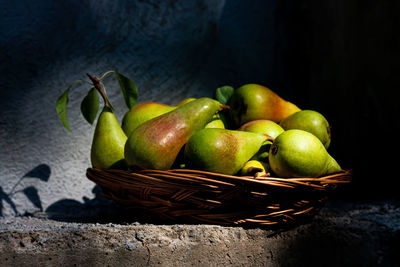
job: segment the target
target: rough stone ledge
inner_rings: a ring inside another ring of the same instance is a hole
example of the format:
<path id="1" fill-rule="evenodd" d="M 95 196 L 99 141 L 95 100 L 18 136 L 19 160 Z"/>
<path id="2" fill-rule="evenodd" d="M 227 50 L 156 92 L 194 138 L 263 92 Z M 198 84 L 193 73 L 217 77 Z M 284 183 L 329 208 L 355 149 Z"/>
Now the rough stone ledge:
<path id="1" fill-rule="evenodd" d="M 161 225 L 132 223 L 123 225 L 113 223 L 101 224 L 60 222 L 52 220 L 28 217 L 8 218 L 0 218 L 0 266 L 52 266 L 56 265 L 67 266 L 224 266 L 228 265 L 237 266 L 400 266 L 400 258 L 398 253 L 400 246 L 400 202 L 395 200 L 368 202 L 349 202 L 336 200 L 330 201 L 310 223 L 279 233 L 257 228 L 247 229 L 240 227 L 224 227 L 212 225 Z"/>

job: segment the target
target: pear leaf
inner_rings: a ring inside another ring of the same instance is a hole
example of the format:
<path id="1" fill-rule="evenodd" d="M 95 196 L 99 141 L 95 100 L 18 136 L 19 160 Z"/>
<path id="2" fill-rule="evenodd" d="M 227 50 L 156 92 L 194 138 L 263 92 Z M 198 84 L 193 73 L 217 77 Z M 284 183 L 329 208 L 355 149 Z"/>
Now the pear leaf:
<path id="1" fill-rule="evenodd" d="M 234 88 L 230 86 L 223 86 L 218 88 L 217 87 L 215 94 L 215 99 L 219 101 L 222 104 L 226 106 L 234 92 Z"/>
<path id="2" fill-rule="evenodd" d="M 232 124 L 230 120 L 229 114 L 228 114 L 224 111 L 220 111 L 218 114 L 220 119 L 223 123 L 226 129 L 232 129 Z"/>
<path id="3" fill-rule="evenodd" d="M 67 117 L 67 104 L 69 100 L 68 96 L 70 89 L 72 86 L 73 85 L 69 86 L 57 100 L 56 105 L 56 110 L 61 122 L 65 128 L 69 131 L 71 131 L 68 124 Z"/>
<path id="4" fill-rule="evenodd" d="M 89 124 L 93 124 L 94 121 L 97 115 L 99 108 L 99 97 L 96 88 L 93 87 L 84 98 L 81 103 L 81 107 L 80 105 L 82 116 L 87 120 Z"/>
<path id="5" fill-rule="evenodd" d="M 129 109 L 133 107 L 136 103 L 138 98 L 138 91 L 135 85 L 132 80 L 131 80 L 125 76 L 117 72 L 114 72 L 117 79 L 120 87 L 123 94 L 124 98 L 126 104 Z"/>

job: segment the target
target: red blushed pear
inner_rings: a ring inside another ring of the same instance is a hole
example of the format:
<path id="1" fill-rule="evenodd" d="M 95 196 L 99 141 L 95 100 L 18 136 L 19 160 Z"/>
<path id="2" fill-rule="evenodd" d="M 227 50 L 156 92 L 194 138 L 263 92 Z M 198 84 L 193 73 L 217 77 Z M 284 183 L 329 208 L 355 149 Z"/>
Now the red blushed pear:
<path id="1" fill-rule="evenodd" d="M 201 98 L 185 104 L 172 111 L 145 122 L 136 128 L 129 137 L 125 146 L 125 157 L 126 161 L 129 166 L 135 166 L 144 169 L 152 169 L 165 170 L 170 169 L 176 158 L 180 150 L 183 146 L 195 132 L 203 128 L 219 110 L 229 107 L 223 105 L 217 101 L 209 98 Z"/>
<path id="2" fill-rule="evenodd" d="M 175 106 L 170 106 L 165 104 L 154 102 L 144 102 L 136 105 L 129 110 L 125 115 L 122 122 L 122 128 L 127 136 L 129 137 L 132 132 L 140 125 L 147 121 L 166 113 L 171 111 L 185 104 L 195 100 L 195 98 L 188 98 L 181 101 Z"/>
<path id="3" fill-rule="evenodd" d="M 230 112 L 232 120 L 235 124 L 238 127 L 245 123 L 250 121 L 264 119 L 279 122 L 285 118 L 300 110 L 296 105 L 283 99 L 269 88 L 256 84 L 246 84 L 235 90 L 228 104 L 231 107 Z"/>

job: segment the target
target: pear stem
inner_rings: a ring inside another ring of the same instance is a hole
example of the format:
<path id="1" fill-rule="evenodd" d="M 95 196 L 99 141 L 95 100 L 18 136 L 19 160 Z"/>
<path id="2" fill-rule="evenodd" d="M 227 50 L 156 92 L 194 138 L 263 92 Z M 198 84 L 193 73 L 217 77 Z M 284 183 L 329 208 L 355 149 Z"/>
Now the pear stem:
<path id="1" fill-rule="evenodd" d="M 101 86 L 100 81 L 100 80 L 90 73 L 86 73 L 87 75 L 93 83 L 94 88 L 95 87 L 102 97 L 104 101 L 105 106 L 109 108 L 111 108 L 111 106 L 105 93 Z"/>
<path id="2" fill-rule="evenodd" d="M 220 106 L 221 110 L 226 110 L 230 109 L 230 106 L 226 105 L 222 105 Z"/>
<path id="3" fill-rule="evenodd" d="M 267 141 L 269 141 L 274 142 L 275 138 L 269 135 L 265 134 L 266 138 L 267 136 Z"/>

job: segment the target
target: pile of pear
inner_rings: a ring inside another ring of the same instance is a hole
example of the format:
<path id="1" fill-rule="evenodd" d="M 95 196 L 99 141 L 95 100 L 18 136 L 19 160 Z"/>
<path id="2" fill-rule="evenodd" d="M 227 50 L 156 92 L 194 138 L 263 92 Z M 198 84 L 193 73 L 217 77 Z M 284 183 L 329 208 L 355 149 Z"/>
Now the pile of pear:
<path id="1" fill-rule="evenodd" d="M 318 177 L 341 171 L 341 167 L 327 151 L 331 141 L 331 135 L 329 123 L 321 113 L 311 110 L 302 110 L 294 104 L 283 99 L 267 87 L 255 84 L 247 84 L 236 89 L 226 104 L 222 104 L 216 100 L 206 97 L 197 99 L 191 98 L 185 99 L 173 106 L 155 102 L 143 102 L 132 107 L 125 115 L 121 126 L 109 107 L 105 106 L 98 119 L 93 138 L 91 150 L 92 167 L 105 170 L 112 169 L 121 169 L 131 171 L 143 169 L 168 170 L 172 168 L 189 168 L 229 175 L 293 177 Z M 221 120 L 225 116 L 229 120 Z"/>

